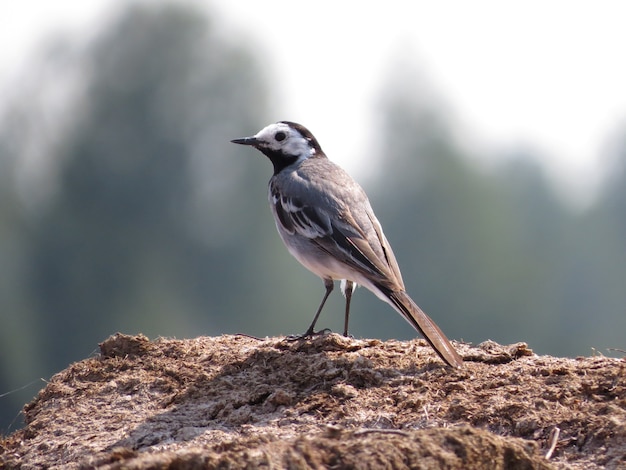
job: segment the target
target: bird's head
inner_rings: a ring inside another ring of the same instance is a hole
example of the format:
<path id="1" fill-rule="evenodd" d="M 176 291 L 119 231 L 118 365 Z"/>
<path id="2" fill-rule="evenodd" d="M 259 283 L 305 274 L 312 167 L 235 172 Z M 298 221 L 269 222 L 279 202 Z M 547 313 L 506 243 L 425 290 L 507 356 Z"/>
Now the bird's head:
<path id="1" fill-rule="evenodd" d="M 291 165 L 312 157 L 323 157 L 324 154 L 318 142 L 308 129 L 299 124 L 287 121 L 281 121 L 263 128 L 254 136 L 231 140 L 231 142 L 243 145 L 253 146 L 266 155 L 272 162 L 274 166 L 274 174 L 278 173 L 283 169 Z"/>

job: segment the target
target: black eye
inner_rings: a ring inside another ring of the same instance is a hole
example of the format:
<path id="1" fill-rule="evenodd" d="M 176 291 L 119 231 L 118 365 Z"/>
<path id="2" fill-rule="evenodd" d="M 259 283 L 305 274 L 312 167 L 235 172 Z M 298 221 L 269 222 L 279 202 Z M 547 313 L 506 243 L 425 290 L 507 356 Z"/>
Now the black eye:
<path id="1" fill-rule="evenodd" d="M 283 141 L 286 137 L 286 135 L 285 133 L 281 131 L 282 132 L 277 132 L 275 135 L 275 140 L 281 142 L 279 141 Z"/>

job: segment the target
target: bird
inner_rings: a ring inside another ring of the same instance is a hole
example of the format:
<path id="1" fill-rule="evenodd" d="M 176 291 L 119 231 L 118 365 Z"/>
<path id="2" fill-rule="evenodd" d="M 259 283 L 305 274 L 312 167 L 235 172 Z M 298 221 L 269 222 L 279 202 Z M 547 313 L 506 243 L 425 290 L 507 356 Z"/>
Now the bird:
<path id="1" fill-rule="evenodd" d="M 288 251 L 305 267 L 324 281 L 325 293 L 309 327 L 299 338 L 307 338 L 325 331 L 315 332 L 315 326 L 322 310 L 337 280 L 345 297 L 344 336 L 348 336 L 351 297 L 357 284 L 363 286 L 392 307 L 418 332 L 422 335 L 445 363 L 454 368 L 462 368 L 463 360 L 439 327 L 407 294 L 400 270 L 394 254 L 364 190 L 349 174 L 327 157 L 314 135 L 303 125 L 289 121 L 279 121 L 265 127 L 252 136 L 230 140 L 232 143 L 254 147 L 268 157 L 273 166 L 273 174 L 269 182 L 268 198 L 278 232 Z"/>

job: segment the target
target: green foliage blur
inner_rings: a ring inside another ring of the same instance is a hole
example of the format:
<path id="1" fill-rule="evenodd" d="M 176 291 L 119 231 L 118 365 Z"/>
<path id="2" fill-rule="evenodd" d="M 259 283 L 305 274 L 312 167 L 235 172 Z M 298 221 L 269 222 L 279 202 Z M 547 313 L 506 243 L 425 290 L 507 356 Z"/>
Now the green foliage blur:
<path id="1" fill-rule="evenodd" d="M 266 184 L 272 168 L 260 153 L 230 144 L 229 139 L 251 134 L 270 122 L 266 72 L 248 47 L 218 34 L 209 16 L 189 6 L 134 6 L 116 18 L 95 42 L 83 47 L 61 46 L 44 59 L 21 96 L 15 97 L 0 119 L 0 432 L 10 432 L 19 425 L 18 411 L 57 370 L 97 352 L 97 344 L 116 331 L 168 337 L 190 337 L 240 332 L 258 336 L 298 333 L 306 328 L 323 293 L 323 284 L 288 255 L 276 234 L 266 200 Z M 407 84 L 380 96 L 378 149 L 363 157 L 380 168 L 374 181 L 362 181 L 398 258 L 409 293 L 451 338 L 477 343 L 489 339 L 504 343 L 526 340 L 536 352 L 559 355 L 585 355 L 611 347 L 624 348 L 626 289 L 626 134 L 614 147 L 611 176 L 596 204 L 584 211 L 574 211 L 558 197 L 531 155 L 512 155 L 498 168 L 478 168 L 456 143 L 443 114 Z M 350 331 L 357 337 L 412 338 L 416 333 L 388 307 L 362 288 L 355 297 Z M 318 325 L 341 331 L 343 300 L 334 293 Z"/>

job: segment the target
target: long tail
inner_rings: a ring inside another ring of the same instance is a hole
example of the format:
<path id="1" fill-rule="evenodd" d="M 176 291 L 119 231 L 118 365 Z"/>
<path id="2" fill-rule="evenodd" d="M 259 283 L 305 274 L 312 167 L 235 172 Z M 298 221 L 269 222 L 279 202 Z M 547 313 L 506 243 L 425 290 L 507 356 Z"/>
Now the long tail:
<path id="1" fill-rule="evenodd" d="M 392 306 L 423 336 L 437 353 L 441 358 L 445 362 L 452 367 L 459 368 L 463 368 L 463 359 L 461 358 L 445 335 L 429 316 L 424 313 L 404 291 L 387 292 L 383 292 Z"/>

